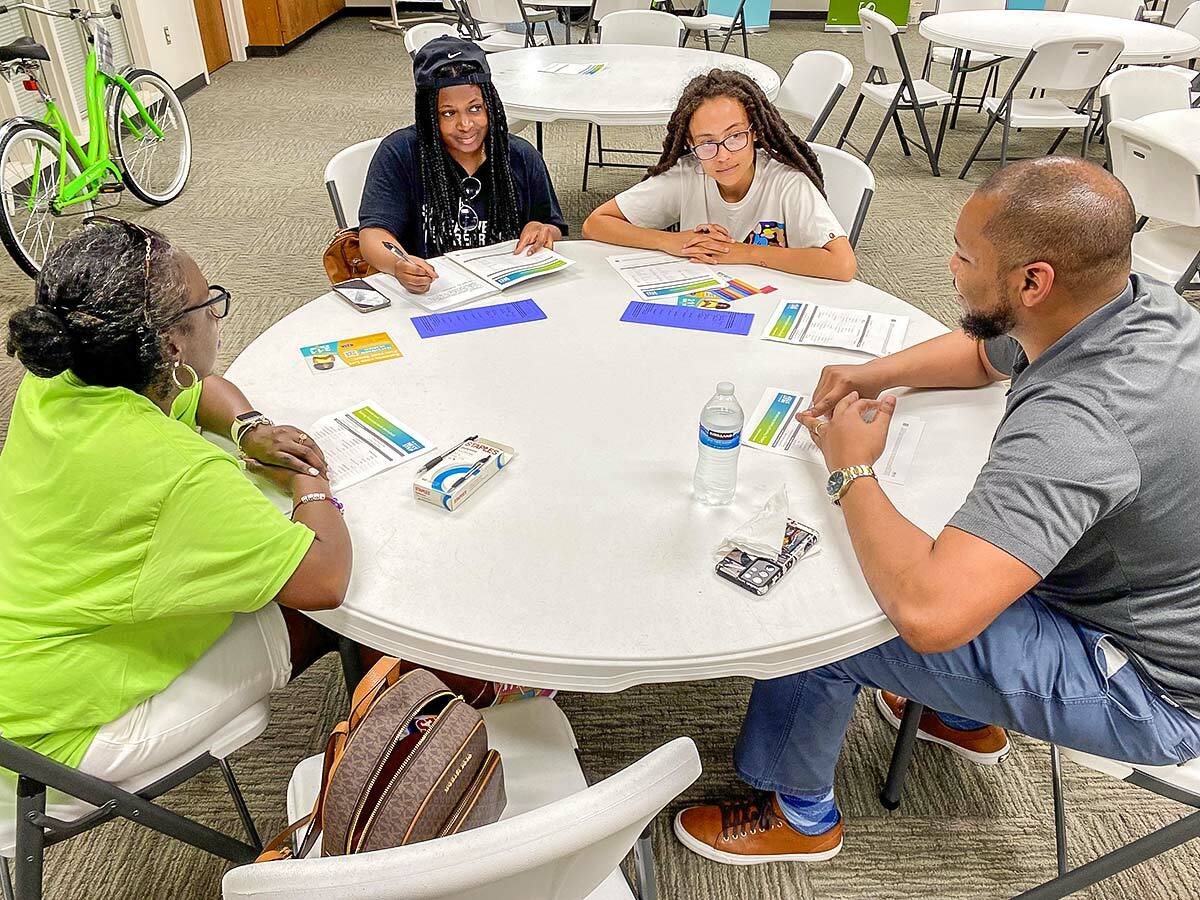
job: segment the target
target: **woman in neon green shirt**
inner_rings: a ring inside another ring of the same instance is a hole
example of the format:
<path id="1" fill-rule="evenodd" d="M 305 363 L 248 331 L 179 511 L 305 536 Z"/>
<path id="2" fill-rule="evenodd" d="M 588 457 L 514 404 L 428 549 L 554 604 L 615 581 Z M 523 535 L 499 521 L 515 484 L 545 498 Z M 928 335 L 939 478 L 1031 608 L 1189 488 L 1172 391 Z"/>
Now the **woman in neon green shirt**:
<path id="1" fill-rule="evenodd" d="M 0 730 L 6 737 L 96 776 L 119 781 L 171 761 L 192 748 L 286 681 L 324 649 L 309 618 L 291 611 L 336 608 L 345 596 L 351 569 L 351 544 L 318 447 L 296 428 L 272 425 L 230 382 L 211 374 L 219 345 L 219 321 L 229 311 L 229 293 L 208 284 L 194 260 L 159 233 L 117 220 L 97 219 L 53 253 L 37 281 L 36 302 L 10 318 L 7 348 L 29 371 L 19 387 L 0 466 Z M 237 437 L 248 468 L 267 477 L 293 496 L 292 522 L 245 477 L 238 460 L 196 433 L 202 429 Z"/>

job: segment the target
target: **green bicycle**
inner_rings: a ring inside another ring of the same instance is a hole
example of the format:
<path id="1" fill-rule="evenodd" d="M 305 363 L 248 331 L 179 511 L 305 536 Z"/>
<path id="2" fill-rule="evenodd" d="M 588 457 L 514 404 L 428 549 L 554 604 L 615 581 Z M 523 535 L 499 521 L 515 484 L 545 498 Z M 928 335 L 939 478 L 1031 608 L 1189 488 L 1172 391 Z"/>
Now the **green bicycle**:
<path id="1" fill-rule="evenodd" d="M 17 116 L 0 126 L 0 241 L 23 271 L 35 278 L 52 250 L 87 216 L 95 212 L 97 196 L 128 191 L 152 206 L 166 204 L 181 194 L 191 167 L 191 135 L 181 101 L 166 79 L 151 70 L 131 67 L 116 72 L 110 36 L 99 20 L 122 17 L 115 2 L 106 14 L 76 8 L 60 11 L 23 3 L 0 5 L 0 14 L 18 10 L 77 21 L 89 45 L 84 72 L 88 134 L 85 144 L 78 141 L 55 101 L 40 81 L 40 62 L 51 59 L 45 47 L 26 36 L 0 48 L 0 76 L 11 81 L 18 76 L 25 90 L 37 92 L 46 106 L 42 121 Z"/>

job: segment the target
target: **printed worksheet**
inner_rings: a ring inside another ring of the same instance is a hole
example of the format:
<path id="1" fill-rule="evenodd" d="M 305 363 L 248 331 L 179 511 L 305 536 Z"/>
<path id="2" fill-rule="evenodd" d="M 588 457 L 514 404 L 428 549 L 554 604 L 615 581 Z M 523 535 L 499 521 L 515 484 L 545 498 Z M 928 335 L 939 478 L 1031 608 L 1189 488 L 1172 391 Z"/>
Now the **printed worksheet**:
<path id="1" fill-rule="evenodd" d="M 319 419 L 306 431 L 321 448 L 328 464 L 331 486 L 336 492 L 427 453 L 433 448 L 429 441 L 385 411 L 378 403 L 367 401 Z"/>
<path id="2" fill-rule="evenodd" d="M 513 255 L 518 241 L 514 240 L 481 248 L 453 251 L 446 256 L 496 289 L 501 291 L 514 285 L 560 271 L 572 265 L 572 261 L 549 249 L 542 249 L 530 255 Z"/>
<path id="3" fill-rule="evenodd" d="M 595 75 L 606 68 L 606 63 L 571 63 L 561 62 L 547 64 L 538 69 L 539 72 L 554 74 L 577 75 Z"/>
<path id="4" fill-rule="evenodd" d="M 637 293 L 641 300 L 675 303 L 678 295 L 717 290 L 728 285 L 729 281 L 710 266 L 693 262 L 658 251 L 642 251 L 605 257 L 616 271 Z"/>
<path id="5" fill-rule="evenodd" d="M 800 301 L 782 300 L 772 314 L 762 335 L 763 339 L 788 343 L 832 347 L 863 352 L 876 356 L 886 356 L 903 348 L 909 317 L 860 310 L 831 307 Z"/>
<path id="6" fill-rule="evenodd" d="M 748 446 L 824 466 L 824 460 L 819 449 L 814 443 L 808 430 L 795 417 L 797 413 L 806 410 L 811 404 L 811 396 L 783 388 L 768 388 L 743 431 L 743 443 Z M 912 465 L 925 423 L 919 418 L 908 416 L 893 416 L 884 452 L 874 467 L 880 480 L 896 484 L 904 484 Z"/>
<path id="7" fill-rule="evenodd" d="M 365 280 L 394 302 L 400 302 L 412 305 L 429 312 L 437 312 L 453 308 L 496 293 L 495 288 L 443 257 L 439 257 L 428 260 L 438 274 L 425 294 L 412 294 L 393 276 L 383 272 L 370 275 Z"/>

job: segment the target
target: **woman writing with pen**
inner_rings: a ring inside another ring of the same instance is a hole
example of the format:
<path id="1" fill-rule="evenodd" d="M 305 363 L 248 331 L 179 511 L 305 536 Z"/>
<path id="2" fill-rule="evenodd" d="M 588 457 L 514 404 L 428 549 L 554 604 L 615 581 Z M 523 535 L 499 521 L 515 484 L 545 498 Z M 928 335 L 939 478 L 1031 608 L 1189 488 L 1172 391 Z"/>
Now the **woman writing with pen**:
<path id="1" fill-rule="evenodd" d="M 416 55 L 413 66 L 416 85 L 416 124 L 393 133 L 382 142 L 370 165 L 360 206 L 360 240 L 364 258 L 376 269 L 393 274 L 412 293 L 426 293 L 438 273 L 426 259 L 454 250 L 484 246 L 518 238 L 517 253 L 551 247 L 568 232 L 544 161 L 533 145 L 508 133 L 505 111 L 493 86 L 485 54 L 474 44 L 448 35 L 429 42 Z"/>

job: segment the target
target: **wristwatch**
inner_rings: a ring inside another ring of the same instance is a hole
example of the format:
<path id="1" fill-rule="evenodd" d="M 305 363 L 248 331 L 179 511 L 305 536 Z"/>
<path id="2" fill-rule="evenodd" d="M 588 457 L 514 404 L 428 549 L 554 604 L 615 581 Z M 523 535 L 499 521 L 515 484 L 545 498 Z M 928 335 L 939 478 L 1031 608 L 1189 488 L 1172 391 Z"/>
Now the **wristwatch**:
<path id="1" fill-rule="evenodd" d="M 256 410 L 251 410 L 235 417 L 231 427 L 231 440 L 240 448 L 241 439 L 250 429 L 259 425 L 265 425 L 269 426 L 274 424 L 267 416 Z"/>
<path id="2" fill-rule="evenodd" d="M 840 505 L 840 501 L 847 491 L 853 480 L 864 477 L 876 478 L 876 473 L 871 465 L 857 465 L 836 470 L 831 473 L 827 481 L 826 489 L 828 497 L 834 505 Z"/>

